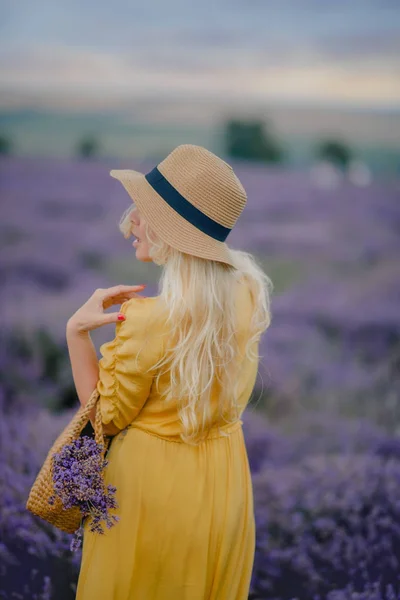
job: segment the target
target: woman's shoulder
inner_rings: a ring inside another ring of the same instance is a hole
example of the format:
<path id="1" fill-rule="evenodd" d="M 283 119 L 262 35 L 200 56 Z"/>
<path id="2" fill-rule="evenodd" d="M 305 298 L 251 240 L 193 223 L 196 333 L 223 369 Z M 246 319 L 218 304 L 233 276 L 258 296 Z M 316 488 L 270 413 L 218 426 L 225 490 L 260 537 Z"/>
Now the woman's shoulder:
<path id="1" fill-rule="evenodd" d="M 150 297 L 138 295 L 126 301 L 121 305 L 121 311 L 125 313 L 126 312 L 132 312 L 136 311 L 143 312 L 150 311 L 155 304 L 157 299 L 158 301 L 159 296 Z"/>
<path id="2" fill-rule="evenodd" d="M 138 317 L 142 318 L 151 313 L 156 304 L 155 299 L 157 297 L 152 297 L 140 296 L 138 295 L 126 301 L 122 304 L 120 308 L 120 312 L 125 315 L 127 319 L 132 318 Z"/>
<path id="3" fill-rule="evenodd" d="M 165 310 L 160 300 L 160 296 L 148 297 L 138 295 L 128 300 L 122 304 L 120 310 L 126 317 L 125 323 L 130 324 L 137 330 L 148 331 L 153 328 L 159 328 L 165 320 Z"/>

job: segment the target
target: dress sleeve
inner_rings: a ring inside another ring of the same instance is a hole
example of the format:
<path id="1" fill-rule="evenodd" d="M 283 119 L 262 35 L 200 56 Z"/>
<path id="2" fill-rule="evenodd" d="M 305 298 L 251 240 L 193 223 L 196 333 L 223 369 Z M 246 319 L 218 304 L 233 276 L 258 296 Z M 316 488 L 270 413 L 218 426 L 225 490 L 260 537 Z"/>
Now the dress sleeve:
<path id="1" fill-rule="evenodd" d="M 112 422 L 120 431 L 136 418 L 148 398 L 155 372 L 147 370 L 160 359 L 162 343 L 160 336 L 151 320 L 151 304 L 143 297 L 135 297 L 122 304 L 119 311 L 126 316 L 126 321 L 116 322 L 116 334 L 114 339 L 101 345 L 100 350 L 102 357 L 99 361 L 99 379 L 96 386 L 100 396 L 99 400 L 103 424 Z"/>

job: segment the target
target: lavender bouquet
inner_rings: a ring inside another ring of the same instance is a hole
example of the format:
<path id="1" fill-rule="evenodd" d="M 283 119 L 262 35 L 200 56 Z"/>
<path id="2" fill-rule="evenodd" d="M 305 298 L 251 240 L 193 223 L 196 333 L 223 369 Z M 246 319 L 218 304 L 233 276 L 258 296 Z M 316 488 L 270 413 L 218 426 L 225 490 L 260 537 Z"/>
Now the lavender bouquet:
<path id="1" fill-rule="evenodd" d="M 80 509 L 82 516 L 79 528 L 74 533 L 70 548 L 72 552 L 81 548 L 84 520 L 91 515 L 92 519 L 90 532 L 104 533 L 101 523 L 103 518 L 108 529 L 120 520 L 118 516 L 108 514 L 108 508 L 119 508 L 114 496 L 116 490 L 115 486 L 108 485 L 106 490 L 102 472 L 109 462 L 102 457 L 102 448 L 94 439 L 88 436 L 81 436 L 69 444 L 65 444 L 59 452 L 52 454 L 53 470 L 54 494 L 48 500 L 50 505 L 54 504 L 57 495 L 60 499 L 65 509 L 76 507 Z"/>

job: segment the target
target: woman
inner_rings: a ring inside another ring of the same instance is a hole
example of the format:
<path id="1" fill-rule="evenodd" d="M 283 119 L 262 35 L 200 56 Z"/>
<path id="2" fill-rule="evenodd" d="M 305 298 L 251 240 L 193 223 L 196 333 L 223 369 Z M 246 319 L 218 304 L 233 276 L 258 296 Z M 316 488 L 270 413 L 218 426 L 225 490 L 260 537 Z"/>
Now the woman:
<path id="1" fill-rule="evenodd" d="M 110 174 L 121 182 L 133 202 L 119 224 L 126 238 L 133 233 L 138 240 L 133 242 L 138 260 L 155 262 L 163 268 L 157 297 L 140 297 L 139 286 L 122 286 L 96 291 L 90 300 L 68 321 L 67 336 L 75 383 L 82 403 L 97 386 L 104 432 L 113 436 L 108 452 L 105 483 L 115 486 L 119 521 L 102 535 L 91 532 L 85 522 L 81 565 L 76 600 L 245 600 L 248 596 L 255 549 L 255 530 L 252 485 L 243 433 L 241 416 L 251 396 L 258 369 L 260 336 L 270 325 L 270 280 L 250 254 L 227 247 L 225 240 L 247 203 L 246 193 L 230 165 L 206 149 L 195 145 L 180 145 L 147 175 L 129 170 L 113 170 Z M 100 347 L 102 357 L 98 363 L 87 332 L 109 321 L 116 321 L 116 338 Z M 105 315 L 102 309 L 121 302 L 122 321 L 117 321 L 117 313 Z"/>

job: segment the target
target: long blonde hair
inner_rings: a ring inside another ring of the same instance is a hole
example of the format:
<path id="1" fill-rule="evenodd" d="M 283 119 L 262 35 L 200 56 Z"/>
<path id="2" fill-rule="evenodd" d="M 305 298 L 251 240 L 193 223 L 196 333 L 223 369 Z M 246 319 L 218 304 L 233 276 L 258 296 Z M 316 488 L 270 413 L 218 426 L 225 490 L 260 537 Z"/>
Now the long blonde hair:
<path id="1" fill-rule="evenodd" d="M 218 418 L 228 423 L 236 421 L 241 413 L 238 403 L 238 392 L 240 361 L 238 339 L 236 334 L 237 320 L 235 301 L 236 288 L 238 279 L 244 279 L 248 286 L 254 308 L 246 339 L 245 354 L 250 361 L 259 361 L 258 345 L 261 335 L 269 326 L 271 321 L 270 300 L 273 284 L 251 253 L 229 248 L 235 267 L 216 261 L 201 258 L 181 252 L 161 240 L 146 222 L 146 231 L 150 246 L 149 254 L 153 262 L 163 267 L 159 283 L 159 296 L 167 310 L 167 320 L 171 327 L 170 346 L 161 360 L 152 368 L 158 371 L 156 385 L 163 373 L 161 367 L 165 366 L 170 373 L 170 380 L 165 401 L 176 400 L 182 426 L 181 439 L 187 443 L 196 445 L 206 438 L 212 424 L 211 402 L 212 386 L 219 384 L 218 401 Z M 118 226 L 126 239 L 132 236 L 130 214 L 136 207 L 133 203 L 122 216 Z"/>

